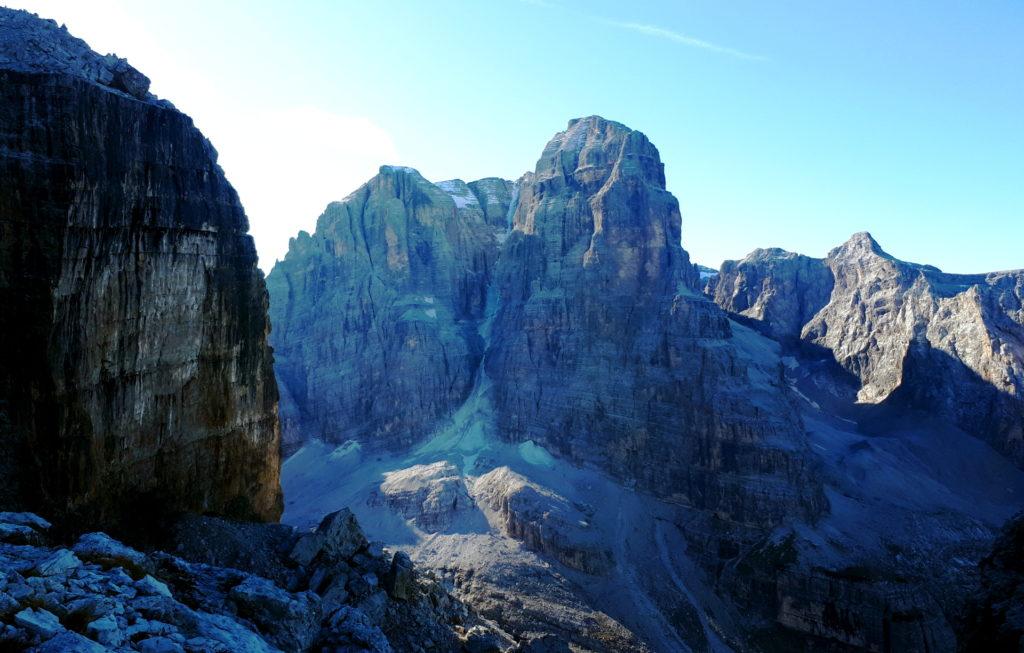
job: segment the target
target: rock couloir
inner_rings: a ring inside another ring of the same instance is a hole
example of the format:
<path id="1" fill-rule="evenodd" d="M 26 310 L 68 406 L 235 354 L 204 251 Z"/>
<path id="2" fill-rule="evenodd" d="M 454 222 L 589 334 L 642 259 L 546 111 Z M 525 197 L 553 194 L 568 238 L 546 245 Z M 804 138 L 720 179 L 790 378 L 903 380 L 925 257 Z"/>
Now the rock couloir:
<path id="1" fill-rule="evenodd" d="M 0 306 L 0 435 L 5 483 L 0 500 L 109 527 L 159 513 L 197 511 L 264 520 L 275 520 L 281 512 L 277 391 L 268 344 L 267 295 L 243 208 L 217 162 L 217 153 L 186 115 L 148 92 L 149 80 L 122 59 L 96 54 L 62 27 L 28 13 L 0 8 Z"/>

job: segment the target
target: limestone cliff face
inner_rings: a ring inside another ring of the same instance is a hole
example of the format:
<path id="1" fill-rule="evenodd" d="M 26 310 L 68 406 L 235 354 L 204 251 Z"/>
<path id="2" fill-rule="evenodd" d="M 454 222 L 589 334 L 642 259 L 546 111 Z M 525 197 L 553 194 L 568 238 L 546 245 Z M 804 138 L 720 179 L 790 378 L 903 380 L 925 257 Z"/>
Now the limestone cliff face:
<path id="1" fill-rule="evenodd" d="M 216 151 L 186 116 L 148 93 L 149 79 L 114 56 L 101 57 L 54 23 L 23 12 L 0 9 L 0 306 L 0 431 L 5 471 L 17 471 L 30 485 L 9 484 L 3 502 L 28 504 L 51 513 L 70 512 L 88 522 L 117 523 L 157 511 L 188 510 L 270 520 L 280 515 L 277 394 L 267 336 L 267 296 L 243 209 L 216 162 Z"/>
<path id="2" fill-rule="evenodd" d="M 292 241 L 286 259 L 278 263 L 268 278 L 278 378 L 281 385 L 286 451 L 313 437 L 330 442 L 358 441 L 368 446 L 397 450 L 425 437 L 465 399 L 473 385 L 484 347 L 476 329 L 486 310 L 488 287 L 514 184 L 493 178 L 467 184 L 459 180 L 431 184 L 413 169 L 385 166 L 376 177 L 341 202 L 332 203 L 320 218 L 314 235 L 302 233 Z"/>
<path id="3" fill-rule="evenodd" d="M 534 173 L 523 179 L 514 216 L 514 229 L 505 244 L 495 277 L 500 302 L 485 363 L 493 388 L 500 435 L 513 441 L 533 440 L 566 458 L 603 467 L 622 480 L 746 525 L 769 525 L 791 516 L 812 518 L 825 507 L 820 488 L 805 467 L 806 446 L 799 421 L 783 390 L 779 365 L 747 349 L 722 310 L 696 292 L 699 274 L 680 245 L 681 216 L 675 198 L 666 191 L 663 167 L 657 150 L 643 134 L 600 117 L 574 120 L 546 146 Z"/>
<path id="4" fill-rule="evenodd" d="M 860 232 L 821 261 L 777 250 L 760 251 L 738 263 L 726 262 L 717 281 L 707 287 L 722 307 L 763 321 L 768 331 L 781 337 L 796 337 L 830 351 L 838 363 L 860 381 L 859 402 L 900 401 L 939 415 L 987 441 L 1022 465 L 1024 458 L 1024 271 L 971 275 L 946 274 L 931 266 L 908 263 L 888 255 L 869 234 Z M 826 302 L 820 301 L 825 287 L 831 290 Z M 792 319 L 799 314 L 802 324 Z"/>
<path id="5" fill-rule="evenodd" d="M 803 327 L 829 300 L 833 285 L 832 275 L 822 260 L 788 252 L 777 248 L 756 250 L 740 261 L 724 261 L 719 274 L 709 277 L 704 291 L 720 306 L 730 312 L 754 319 L 764 324 L 767 334 L 781 341 L 798 340 Z"/>

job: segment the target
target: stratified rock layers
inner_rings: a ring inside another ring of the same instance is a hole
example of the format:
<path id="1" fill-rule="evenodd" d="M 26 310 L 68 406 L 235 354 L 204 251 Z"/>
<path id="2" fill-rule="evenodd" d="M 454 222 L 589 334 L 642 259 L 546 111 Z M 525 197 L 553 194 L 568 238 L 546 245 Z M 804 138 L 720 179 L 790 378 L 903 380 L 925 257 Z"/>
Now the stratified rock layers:
<path id="1" fill-rule="evenodd" d="M 216 162 L 216 152 L 188 117 L 148 93 L 148 80 L 120 59 L 98 56 L 60 27 L 23 12 L 0 10 L 0 314 L 0 410 L 5 466 L 19 470 L 32 485 L 7 487 L 4 502 L 26 504 L 53 514 L 68 511 L 88 522 L 116 523 L 158 512 L 187 510 L 269 520 L 280 516 L 278 397 L 267 339 L 267 296 L 243 209 Z"/>
<path id="2" fill-rule="evenodd" d="M 825 506 L 819 487 L 805 467 L 805 446 L 799 421 L 782 388 L 779 365 L 743 349 L 723 311 L 696 293 L 699 276 L 680 244 L 681 221 L 677 201 L 665 188 L 664 170 L 657 150 L 642 133 L 598 117 L 576 120 L 549 142 L 532 174 L 522 184 L 512 230 L 495 274 L 500 303 L 485 366 L 495 385 L 494 398 L 500 434 L 513 441 L 533 440 L 571 460 L 598 464 L 626 482 L 748 525 L 768 525 L 788 516 L 812 518 Z"/>
<path id="3" fill-rule="evenodd" d="M 313 236 L 303 232 L 291 242 L 286 259 L 277 264 L 267 280 L 272 299 L 271 316 L 275 329 L 271 337 L 277 359 L 276 368 L 282 388 L 282 411 L 286 452 L 293 449 L 312 436 L 330 442 L 358 441 L 370 447 L 397 450 L 425 437 L 466 398 L 473 386 L 484 346 L 476 329 L 485 312 L 490 278 L 513 187 L 509 181 L 489 179 L 467 184 L 457 180 L 432 184 L 411 168 L 384 166 L 376 177 L 341 202 L 331 203 L 320 218 Z"/>
<path id="4" fill-rule="evenodd" d="M 740 261 L 725 261 L 719 274 L 709 277 L 705 290 L 723 309 L 763 322 L 767 335 L 784 342 L 798 339 L 803 327 L 829 300 L 833 285 L 833 276 L 821 260 L 773 248 L 756 250 Z"/>
<path id="5" fill-rule="evenodd" d="M 802 340 L 830 351 L 838 363 L 860 381 L 858 399 L 865 403 L 900 402 L 932 412 L 985 440 L 1020 464 L 1024 464 L 1024 271 L 972 275 L 946 274 L 934 267 L 904 262 L 888 255 L 868 233 L 858 233 L 822 261 L 777 250 L 760 250 L 738 262 L 727 261 L 708 289 L 722 307 L 762 321 L 766 330 L 777 337 Z"/>

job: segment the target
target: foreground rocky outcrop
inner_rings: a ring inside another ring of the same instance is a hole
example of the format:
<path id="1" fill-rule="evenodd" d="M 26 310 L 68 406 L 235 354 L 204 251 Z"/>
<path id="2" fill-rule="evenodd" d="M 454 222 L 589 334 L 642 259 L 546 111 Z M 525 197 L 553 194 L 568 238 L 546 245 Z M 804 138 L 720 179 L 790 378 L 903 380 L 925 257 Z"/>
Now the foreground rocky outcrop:
<path id="1" fill-rule="evenodd" d="M 101 651 L 198 652 L 343 650 L 348 651 L 501 651 L 511 647 L 501 634 L 481 623 L 436 582 L 416 571 L 405 554 L 385 555 L 378 546 L 368 542 L 349 511 L 342 511 L 327 516 L 315 531 L 303 534 L 282 526 L 240 523 L 210 518 L 190 518 L 179 539 L 176 554 L 137 551 L 99 532 L 85 534 L 67 549 L 48 539 L 49 522 L 29 513 L 0 513 L 0 649 L 15 650 L 97 652 Z"/>
<path id="2" fill-rule="evenodd" d="M 217 163 L 217 153 L 188 117 L 148 92 L 149 80 L 121 58 L 98 55 L 55 23 L 24 12 L 0 8 L 0 301 L 0 483 L 0 505 L 25 506 L 68 517 L 62 523 L 126 526 L 156 515 L 188 510 L 272 521 L 280 515 L 277 396 L 268 339 L 267 296 L 243 208 Z"/>
<path id="3" fill-rule="evenodd" d="M 869 234 L 861 232 L 820 260 L 776 250 L 760 250 L 738 262 L 725 262 L 718 277 L 708 283 L 707 290 L 723 308 L 760 321 L 766 333 L 823 349 L 856 380 L 858 401 L 867 404 L 894 403 L 918 408 L 941 417 L 984 440 L 1024 466 L 1024 272 L 1017 271 L 972 275 L 947 274 L 931 266 L 906 263 L 887 254 Z"/>
<path id="4" fill-rule="evenodd" d="M 483 352 L 483 343 L 476 330 L 486 308 L 488 288 L 514 185 L 501 179 L 485 179 L 467 184 L 457 179 L 432 185 L 413 169 L 385 165 L 376 177 L 341 202 L 332 203 L 320 218 L 314 235 L 301 232 L 268 277 L 277 375 L 281 386 L 285 449 L 290 452 L 310 437 L 340 443 L 352 440 L 374 448 L 398 450 L 422 438 L 469 396 Z"/>

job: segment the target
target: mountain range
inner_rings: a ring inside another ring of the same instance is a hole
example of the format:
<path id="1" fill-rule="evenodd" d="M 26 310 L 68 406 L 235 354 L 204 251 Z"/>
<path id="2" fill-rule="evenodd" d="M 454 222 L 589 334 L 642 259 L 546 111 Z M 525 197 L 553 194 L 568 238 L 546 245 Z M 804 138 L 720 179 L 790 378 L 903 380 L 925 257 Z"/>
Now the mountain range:
<path id="1" fill-rule="evenodd" d="M 413 168 L 386 165 L 354 193 L 327 206 L 312 233 L 300 232 L 264 281 L 240 201 L 217 163 L 217 150 L 174 105 L 149 93 L 149 80 L 121 58 L 99 55 L 55 23 L 21 11 L 0 10 L 0 394 L 0 649 L 52 651 L 880 651 L 1017 650 L 1024 632 L 1024 514 L 1024 353 L 1024 270 L 962 276 L 899 260 L 862 232 L 822 258 L 763 248 L 713 271 L 695 264 L 683 246 L 680 204 L 669 191 L 659 151 L 644 133 L 597 115 L 572 120 L 543 147 L 535 168 L 518 179 L 429 181 Z"/>

